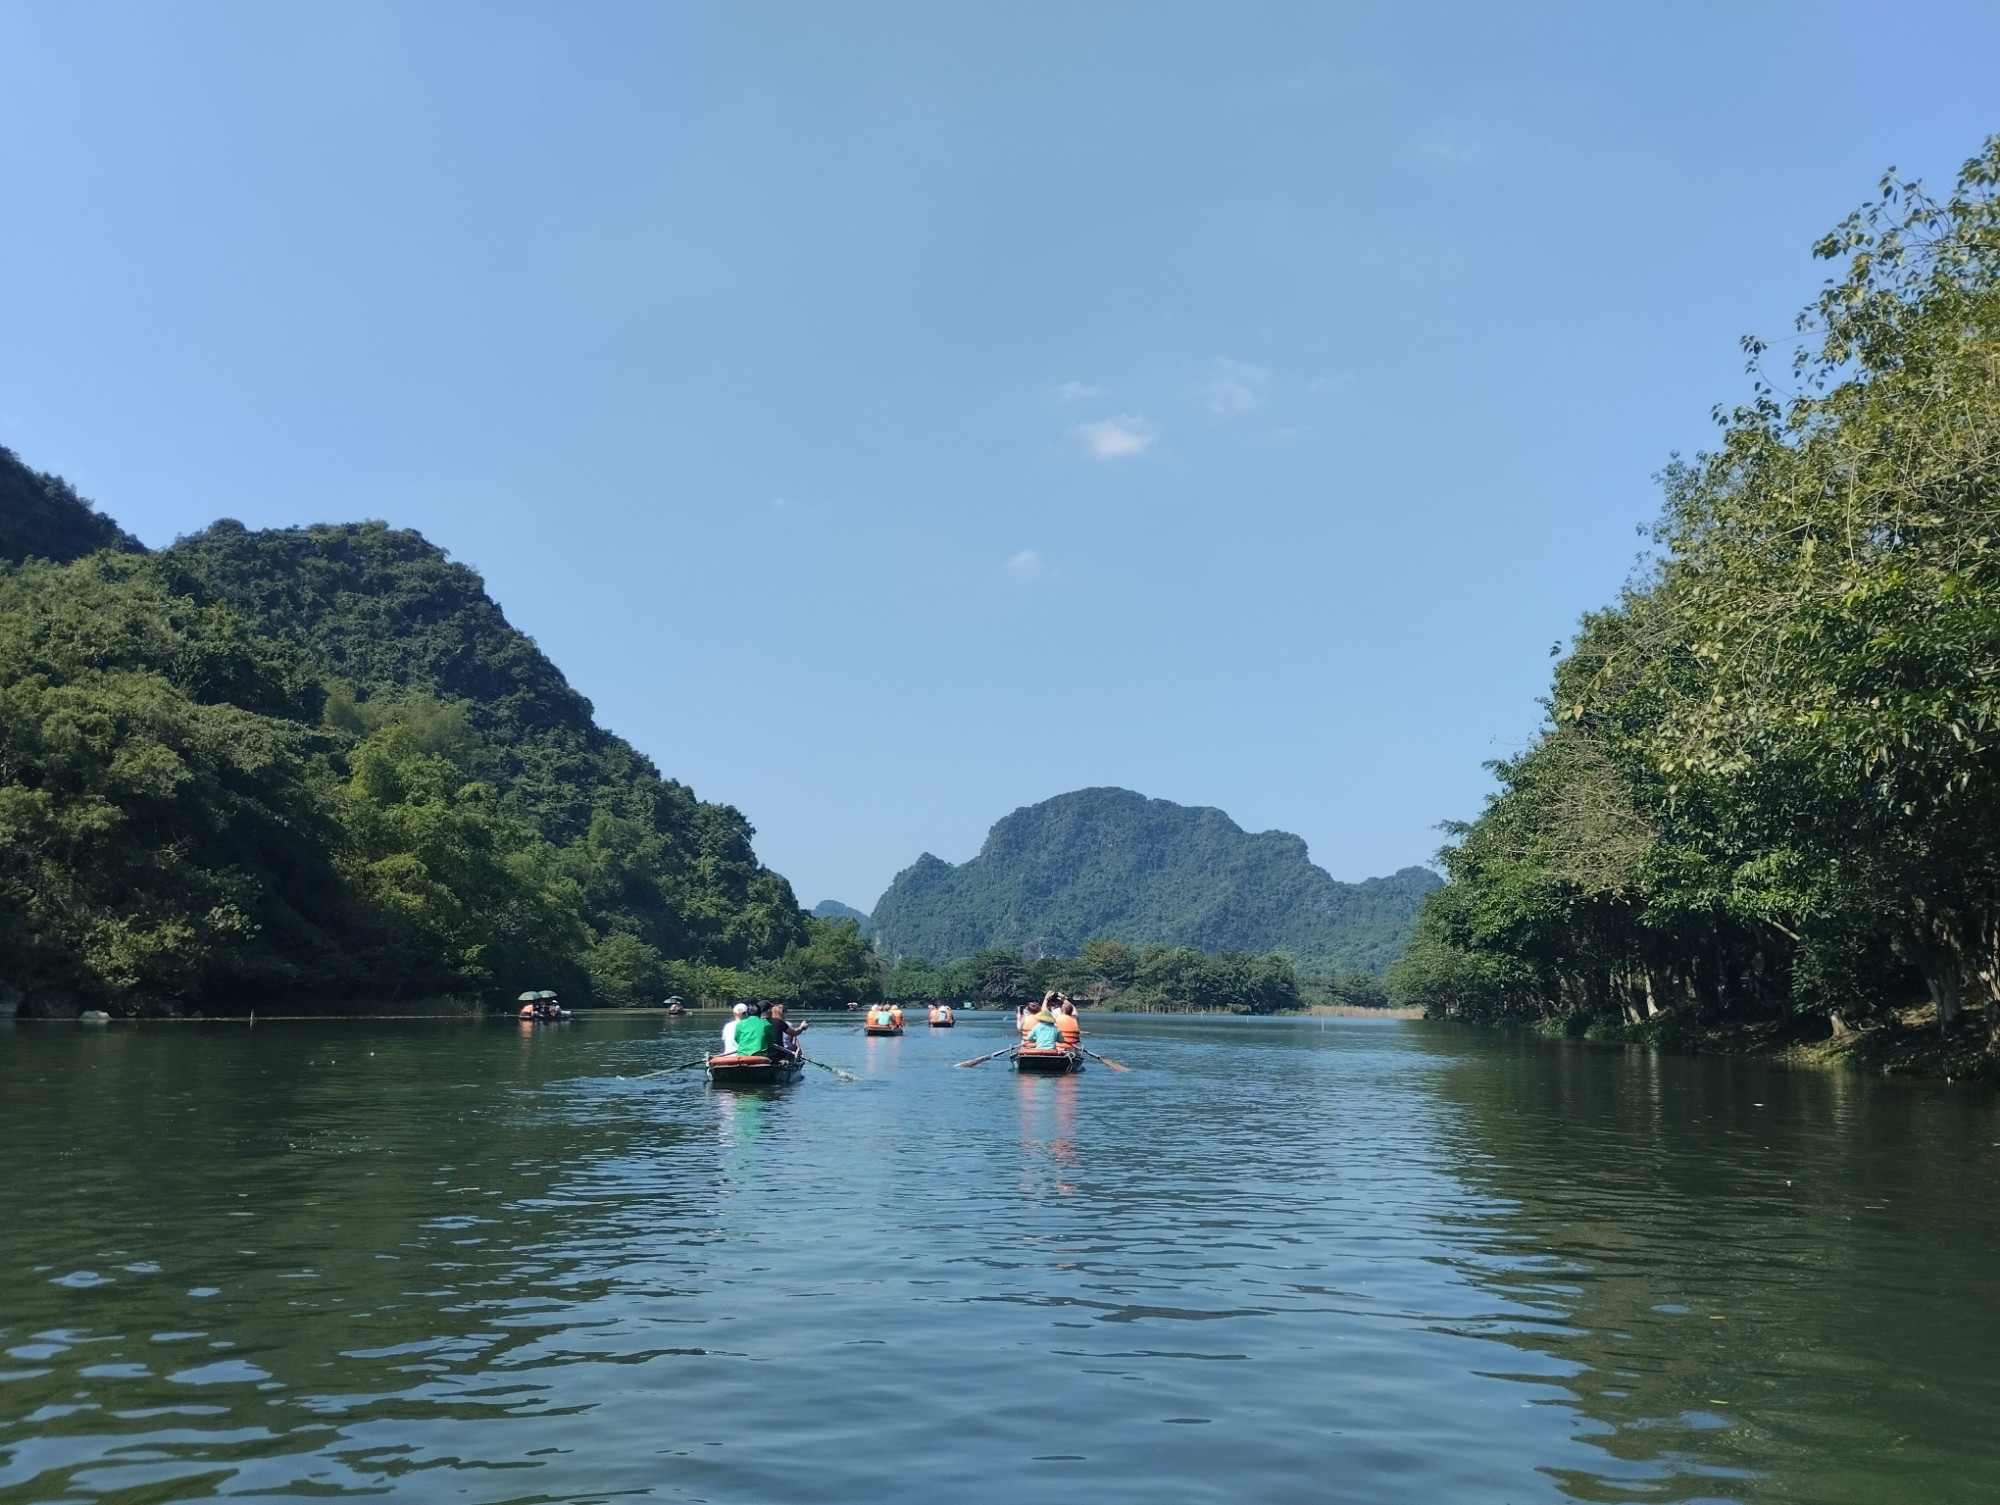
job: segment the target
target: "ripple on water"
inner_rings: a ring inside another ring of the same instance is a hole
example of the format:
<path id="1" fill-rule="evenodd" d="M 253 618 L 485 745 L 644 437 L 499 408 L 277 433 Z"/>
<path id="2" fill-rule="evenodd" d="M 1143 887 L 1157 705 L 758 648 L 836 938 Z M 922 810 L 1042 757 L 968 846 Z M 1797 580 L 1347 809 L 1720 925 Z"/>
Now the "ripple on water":
<path id="1" fill-rule="evenodd" d="M 623 1079 L 688 1057 L 687 1035 L 627 1019 L 532 1035 L 462 1026 L 298 1026 L 239 1039 L 133 1035 L 157 1056 L 143 1079 L 67 1074 L 59 1042 L 0 1053 L 0 1226 L 28 1279 L 0 1293 L 10 1403 L 0 1410 L 0 1497 L 276 1495 L 762 1501 L 1435 1502 L 1696 1500 L 1881 1505 L 1976 1499 L 2000 1464 L 1985 1420 L 2000 1397 L 1980 1355 L 1998 1338 L 1975 1277 L 2000 1225 L 1992 1197 L 1962 1178 L 1929 1177 L 1960 1140 L 1999 1140 L 1967 1100 L 1792 1078 L 1697 1062 L 1370 1022 L 1105 1021 L 1133 1074 L 1042 1080 L 954 1068 L 988 1026 L 975 1014 L 958 1038 L 867 1041 L 832 1019 L 811 1038 L 855 1083 L 819 1076 L 786 1094 L 713 1093 L 689 1078 Z M 91 1128 L 59 1170 L 27 1150 L 71 1115 Z M 357 1053 L 358 1027 L 376 1052 L 365 1075 L 329 1068 Z M 162 1264 L 210 1283 L 63 1276 L 160 1274 Z M 365 1148 L 366 1153 L 290 1153 L 284 1145 Z"/>

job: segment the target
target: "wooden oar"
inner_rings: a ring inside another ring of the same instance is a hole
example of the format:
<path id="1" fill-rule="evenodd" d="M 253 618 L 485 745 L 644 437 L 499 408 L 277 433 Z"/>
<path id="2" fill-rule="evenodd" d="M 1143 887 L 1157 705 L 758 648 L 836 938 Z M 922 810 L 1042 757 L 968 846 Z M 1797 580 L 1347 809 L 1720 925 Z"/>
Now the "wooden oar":
<path id="1" fill-rule="evenodd" d="M 1130 1072 L 1134 1069 L 1103 1057 L 1079 1045 L 1084 1054 L 1115 1071 L 1122 1072 Z"/>
<path id="2" fill-rule="evenodd" d="M 859 1081 L 858 1077 L 845 1071 L 815 1060 L 807 1060 L 805 1064 L 812 1065 L 829 1071 L 841 1080 L 850 1082 Z"/>
<path id="3" fill-rule="evenodd" d="M 1003 1055 L 1008 1054 L 1017 1049 L 1018 1045 L 1010 1045 L 990 1054 L 955 1063 L 955 1066 L 962 1068 L 969 1068 Z"/>
<path id="4" fill-rule="evenodd" d="M 701 1065 L 706 1065 L 709 1058 L 705 1056 L 690 1061 L 640 1074 L 632 1079 L 641 1080 Z"/>

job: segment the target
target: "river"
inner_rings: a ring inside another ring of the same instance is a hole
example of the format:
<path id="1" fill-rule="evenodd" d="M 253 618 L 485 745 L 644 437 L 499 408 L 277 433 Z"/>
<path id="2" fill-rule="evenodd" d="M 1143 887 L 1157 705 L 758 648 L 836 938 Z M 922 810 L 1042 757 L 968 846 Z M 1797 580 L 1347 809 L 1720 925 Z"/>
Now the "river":
<path id="1" fill-rule="evenodd" d="M 708 1089 L 696 1072 L 639 1077 L 699 1053 L 707 1029 L 631 1015 L 538 1030 L 455 1021 L 0 1027 L 0 1500 L 121 1502 L 357 1495 L 415 1501 L 1337 1502 L 1524 1505 L 1538 1501 L 1987 1502 L 1999 1495 L 2000 1098 L 1991 1093 L 1393 1020 L 1108 1019 L 1089 1043 L 1135 1069 L 1045 1080 L 950 1064 L 1003 1044 L 1003 1020 L 973 1014 L 957 1030 L 873 1041 L 831 1018 L 807 1036 L 818 1058 L 849 1071 L 762 1093 Z"/>

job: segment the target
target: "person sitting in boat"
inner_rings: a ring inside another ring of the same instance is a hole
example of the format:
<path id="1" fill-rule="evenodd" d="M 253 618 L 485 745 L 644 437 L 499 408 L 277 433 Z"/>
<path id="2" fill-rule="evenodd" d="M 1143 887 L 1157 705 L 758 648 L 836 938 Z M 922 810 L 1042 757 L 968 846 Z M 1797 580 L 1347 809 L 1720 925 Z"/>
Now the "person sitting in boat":
<path id="1" fill-rule="evenodd" d="M 1059 1046 L 1060 1036 L 1053 1013 L 1045 1007 L 1034 1015 L 1024 1043 L 1031 1048 L 1039 1050 L 1053 1050 Z"/>
<path id="2" fill-rule="evenodd" d="M 764 1016 L 761 1004 L 748 1004 L 744 1017 L 737 1023 L 733 1054 L 739 1056 L 770 1056 L 772 1051 L 772 1026 Z"/>
<path id="3" fill-rule="evenodd" d="M 722 1055 L 737 1055 L 737 1037 L 741 1023 L 748 1013 L 748 1005 L 744 1002 L 739 1001 L 733 1007 L 731 1016 L 722 1027 Z"/>
<path id="4" fill-rule="evenodd" d="M 888 1007 L 888 1011 L 895 1026 L 901 1027 L 904 1022 L 903 1011 L 899 1005 L 891 1003 Z"/>
<path id="5" fill-rule="evenodd" d="M 774 1059 L 793 1061 L 800 1059 L 802 1053 L 798 1037 L 810 1026 L 810 1022 L 794 1025 L 786 1018 L 785 1005 L 781 1002 L 771 1004 L 767 1020 L 773 1031 L 771 1050 Z"/>
<path id="6" fill-rule="evenodd" d="M 1074 1003 L 1065 998 L 1059 1011 L 1055 1014 L 1054 1021 L 1062 1045 L 1066 1048 L 1080 1048 L 1081 1025 L 1077 1017 Z"/>
<path id="7" fill-rule="evenodd" d="M 873 1007 L 867 1015 L 866 1022 L 870 1027 L 883 1028 L 891 1027 L 893 1022 L 888 1004 L 880 1004 Z"/>
<path id="8" fill-rule="evenodd" d="M 1017 1028 L 1025 1041 L 1040 1014 L 1049 1013 L 1052 1017 L 1057 995 L 1051 990 L 1045 992 L 1039 1005 L 1030 1004 L 1017 1006 Z"/>

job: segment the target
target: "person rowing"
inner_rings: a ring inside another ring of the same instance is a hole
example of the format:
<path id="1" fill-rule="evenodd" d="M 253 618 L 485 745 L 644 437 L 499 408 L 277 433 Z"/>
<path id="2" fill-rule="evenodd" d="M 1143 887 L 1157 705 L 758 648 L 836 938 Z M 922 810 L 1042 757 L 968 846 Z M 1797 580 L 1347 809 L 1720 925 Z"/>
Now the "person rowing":
<path id="1" fill-rule="evenodd" d="M 1037 1050 L 1053 1050 L 1059 1047 L 1060 1035 L 1056 1022 L 1056 1018 L 1046 1004 L 1032 1018 L 1024 1043 L 1027 1047 Z"/>
<path id="2" fill-rule="evenodd" d="M 775 1031 L 775 1037 L 772 1043 L 773 1059 L 794 1062 L 802 1060 L 802 1048 L 798 1039 L 810 1025 L 810 1021 L 795 1025 L 786 1017 L 785 1006 L 781 1001 L 770 1006 L 768 1021 Z"/>

